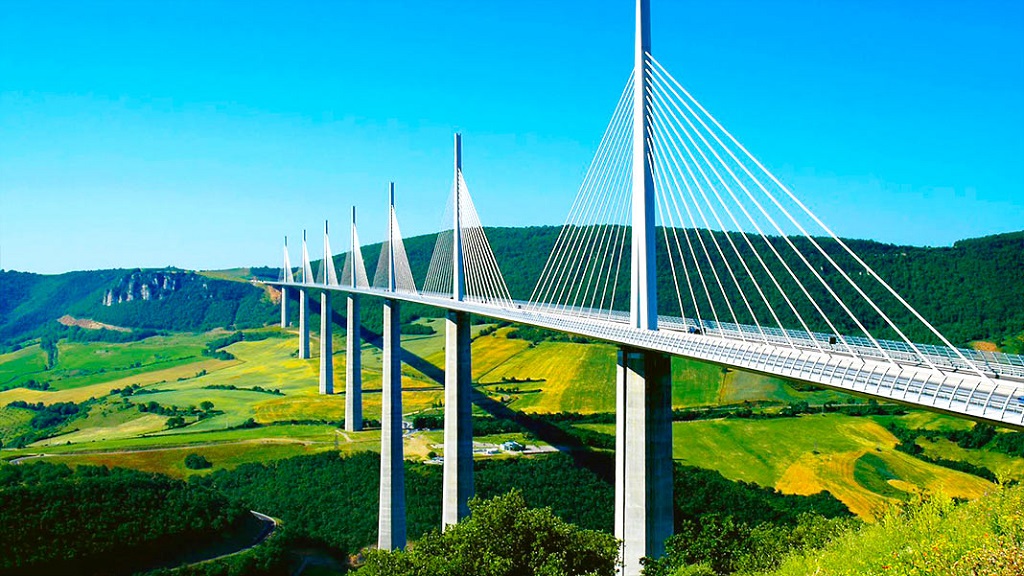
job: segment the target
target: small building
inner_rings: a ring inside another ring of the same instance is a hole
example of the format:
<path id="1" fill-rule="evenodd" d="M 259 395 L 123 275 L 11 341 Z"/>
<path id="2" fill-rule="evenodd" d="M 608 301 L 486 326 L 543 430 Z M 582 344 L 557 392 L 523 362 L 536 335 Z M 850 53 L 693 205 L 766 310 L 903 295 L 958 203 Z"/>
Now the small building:
<path id="1" fill-rule="evenodd" d="M 513 440 L 510 440 L 505 442 L 500 445 L 501 449 L 506 452 L 518 452 L 523 451 L 525 447 L 521 444 Z"/>

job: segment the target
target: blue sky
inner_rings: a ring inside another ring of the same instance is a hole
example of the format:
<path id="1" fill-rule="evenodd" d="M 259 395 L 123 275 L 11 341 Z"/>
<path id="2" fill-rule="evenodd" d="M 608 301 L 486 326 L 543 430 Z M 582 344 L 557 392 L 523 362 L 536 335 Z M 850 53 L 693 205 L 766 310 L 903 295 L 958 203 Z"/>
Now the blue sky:
<path id="1" fill-rule="evenodd" d="M 297 2 L 61 2 L 11 0 L 0 6 L 0 268 L 52 273 L 76 269 L 172 265 L 203 269 L 278 263 L 282 234 L 295 239 L 308 228 L 315 258 L 324 217 L 332 221 L 334 251 L 345 250 L 348 206 L 358 205 L 363 242 L 380 241 L 384 232 L 387 181 L 396 180 L 400 222 L 407 237 L 437 229 L 450 183 L 452 132 L 464 134 L 464 172 L 486 225 L 561 224 L 632 65 L 633 6 L 630 0 L 553 2 L 549 0 Z M 916 245 L 948 245 L 959 238 L 1024 229 L 1024 5 L 1014 0 L 969 2 L 857 2 L 652 0 L 653 52 L 713 114 L 840 235 Z"/>

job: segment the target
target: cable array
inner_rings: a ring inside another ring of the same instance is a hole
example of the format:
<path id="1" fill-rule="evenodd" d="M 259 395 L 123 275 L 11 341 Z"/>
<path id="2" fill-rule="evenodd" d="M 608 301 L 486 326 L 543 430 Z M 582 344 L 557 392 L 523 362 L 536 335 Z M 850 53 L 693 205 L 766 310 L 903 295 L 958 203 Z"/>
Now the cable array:
<path id="1" fill-rule="evenodd" d="M 911 337 L 941 342 L 970 367 L 980 371 L 844 242 L 840 239 L 703 107 L 664 67 L 648 54 L 649 106 L 653 134 L 650 153 L 664 253 L 676 280 L 673 293 L 662 309 L 692 320 L 691 328 L 754 341 L 876 357 L 889 361 L 911 359 L 938 371 L 931 353 L 925 354 Z"/>
<path id="2" fill-rule="evenodd" d="M 311 284 L 315 282 L 315 279 L 312 270 L 306 241 L 304 236 L 302 244 L 302 258 L 301 281 L 304 284 Z"/>
<path id="3" fill-rule="evenodd" d="M 278 278 L 279 282 L 288 283 L 293 283 L 295 279 L 294 276 L 294 272 L 290 262 L 290 258 L 287 245 L 287 239 L 285 239 L 285 243 L 283 249 L 283 265 Z"/>
<path id="4" fill-rule="evenodd" d="M 648 154 L 654 185 L 658 268 L 673 281 L 659 283 L 658 295 L 663 327 L 690 332 L 888 361 L 913 362 L 940 372 L 936 359 L 982 374 L 971 359 L 948 341 L 720 124 L 665 68 L 648 54 L 646 61 L 647 88 L 646 111 L 650 124 Z M 633 79 L 631 74 L 530 299 L 532 308 L 571 318 L 598 318 L 621 322 L 627 318 L 630 265 L 630 220 L 632 180 Z M 916 344 L 913 338 L 943 344 L 939 346 Z"/>
<path id="5" fill-rule="evenodd" d="M 463 263 L 465 274 L 465 290 L 466 298 L 507 308 L 513 307 L 512 299 L 495 258 L 461 170 L 458 172 L 460 201 L 459 205 Z"/>
<path id="6" fill-rule="evenodd" d="M 449 224 L 443 227 L 435 242 L 435 247 L 424 283 L 424 291 L 454 298 L 454 237 L 453 210 L 459 209 L 459 223 L 465 299 L 510 308 L 514 305 L 486 235 L 463 175 L 460 169 L 445 211 L 444 222 Z"/>
<path id="7" fill-rule="evenodd" d="M 395 247 L 394 252 L 395 272 L 395 290 L 416 294 L 417 290 L 398 224 L 397 216 L 393 207 L 389 209 L 390 215 L 390 233 L 394 240 Z M 388 289 L 390 274 L 390 251 L 391 237 L 382 243 L 381 250 L 377 263 L 373 284 L 374 288 Z"/>
<path id="8" fill-rule="evenodd" d="M 444 297 L 452 298 L 453 292 L 453 204 L 455 184 L 453 182 L 452 191 L 448 196 L 441 222 L 440 230 L 437 235 L 434 248 L 423 285 L 423 291 Z"/>
<path id="9" fill-rule="evenodd" d="M 339 283 L 344 286 L 353 286 L 361 288 L 366 288 L 370 286 L 367 275 L 364 262 L 361 253 L 360 244 L 357 232 L 353 225 L 352 233 L 353 245 L 350 251 L 346 253 L 342 271 L 342 275 Z M 353 267 L 355 270 L 355 282 L 353 282 Z"/>
<path id="10" fill-rule="evenodd" d="M 611 119 L 579 189 L 566 221 L 561 230 L 530 299 L 531 305 L 569 314 L 591 317 L 610 317 L 628 307 L 629 284 L 630 200 L 632 161 L 631 137 L 633 126 L 631 111 L 633 104 L 631 75 L 619 98 Z"/>
<path id="11" fill-rule="evenodd" d="M 324 241 L 324 255 L 319 265 L 318 272 L 316 278 L 317 283 L 332 286 L 337 286 L 339 282 L 333 258 L 333 253 L 330 246 L 328 233 L 325 224 Z"/>

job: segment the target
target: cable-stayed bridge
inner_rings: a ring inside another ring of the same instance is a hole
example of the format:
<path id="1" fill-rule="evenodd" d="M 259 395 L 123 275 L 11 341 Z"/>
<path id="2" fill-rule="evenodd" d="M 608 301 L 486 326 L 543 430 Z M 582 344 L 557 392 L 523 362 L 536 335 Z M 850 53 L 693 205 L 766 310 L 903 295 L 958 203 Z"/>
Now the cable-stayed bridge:
<path id="1" fill-rule="evenodd" d="M 638 574 L 642 555 L 659 555 L 672 528 L 670 355 L 687 357 L 1018 428 L 1024 426 L 1024 357 L 956 348 L 739 142 L 651 53 L 648 0 L 637 0 L 635 64 L 551 253 L 532 255 L 547 261 L 529 299 L 513 299 L 491 248 L 462 170 L 461 137 L 456 134 L 453 184 L 426 276 L 417 283 L 406 253 L 395 209 L 393 183 L 389 189 L 388 232 L 372 278 L 366 273 L 353 210 L 349 244 L 341 270 L 336 269 L 325 225 L 323 257 L 314 275 L 304 234 L 300 266 L 293 268 L 286 243 L 281 278 L 272 285 L 299 292 L 300 357 L 309 358 L 308 296 L 312 291 L 321 294 L 321 394 L 334 393 L 329 299 L 335 291 L 347 294 L 346 429 L 361 430 L 359 296 L 384 298 L 384 360 L 382 426 L 380 548 L 405 546 L 399 311 L 401 301 L 446 309 L 445 428 L 443 523 L 448 526 L 468 514 L 466 503 L 473 492 L 469 315 L 475 314 L 604 340 L 618 345 L 615 533 L 623 542 L 624 574 Z M 288 325 L 286 296 L 282 300 L 282 326 Z"/>

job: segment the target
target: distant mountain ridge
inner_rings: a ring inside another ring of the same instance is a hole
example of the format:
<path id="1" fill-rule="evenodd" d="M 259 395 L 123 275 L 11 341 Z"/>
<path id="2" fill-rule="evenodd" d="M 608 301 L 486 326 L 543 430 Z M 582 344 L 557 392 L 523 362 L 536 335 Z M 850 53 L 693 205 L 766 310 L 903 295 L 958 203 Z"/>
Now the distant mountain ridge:
<path id="1" fill-rule="evenodd" d="M 9 346 L 37 335 L 42 327 L 66 314 L 123 327 L 191 331 L 225 327 L 245 328 L 272 323 L 277 319 L 277 306 L 260 287 L 247 283 L 213 278 L 191 271 L 170 268 L 151 270 L 102 270 L 46 275 L 0 270 L 0 345 Z M 1024 345 L 1018 336 L 1024 334 L 1024 231 L 958 241 L 951 247 L 930 248 L 892 245 L 862 240 L 844 241 L 954 343 L 964 344 L 973 340 L 991 340 L 1012 347 Z M 528 300 L 560 231 L 558 226 L 485 229 L 512 297 Z M 404 239 L 414 277 L 422 284 L 437 237 L 432 234 Z M 678 314 L 670 270 L 662 266 L 658 275 L 661 310 L 667 314 Z M 362 247 L 367 270 L 372 279 L 380 249 L 380 243 Z M 831 240 L 821 240 L 827 251 L 841 257 L 840 248 Z M 277 271 L 271 268 L 253 268 L 263 278 L 275 278 Z M 928 342 L 928 333 L 910 331 L 909 336 Z M 437 315 L 437 311 L 410 306 L 420 315 Z M 334 256 L 339 268 L 345 259 L 343 254 Z M 907 322 L 907 317 L 895 317 L 896 322 Z M 376 317 L 371 309 L 365 317 Z"/>

